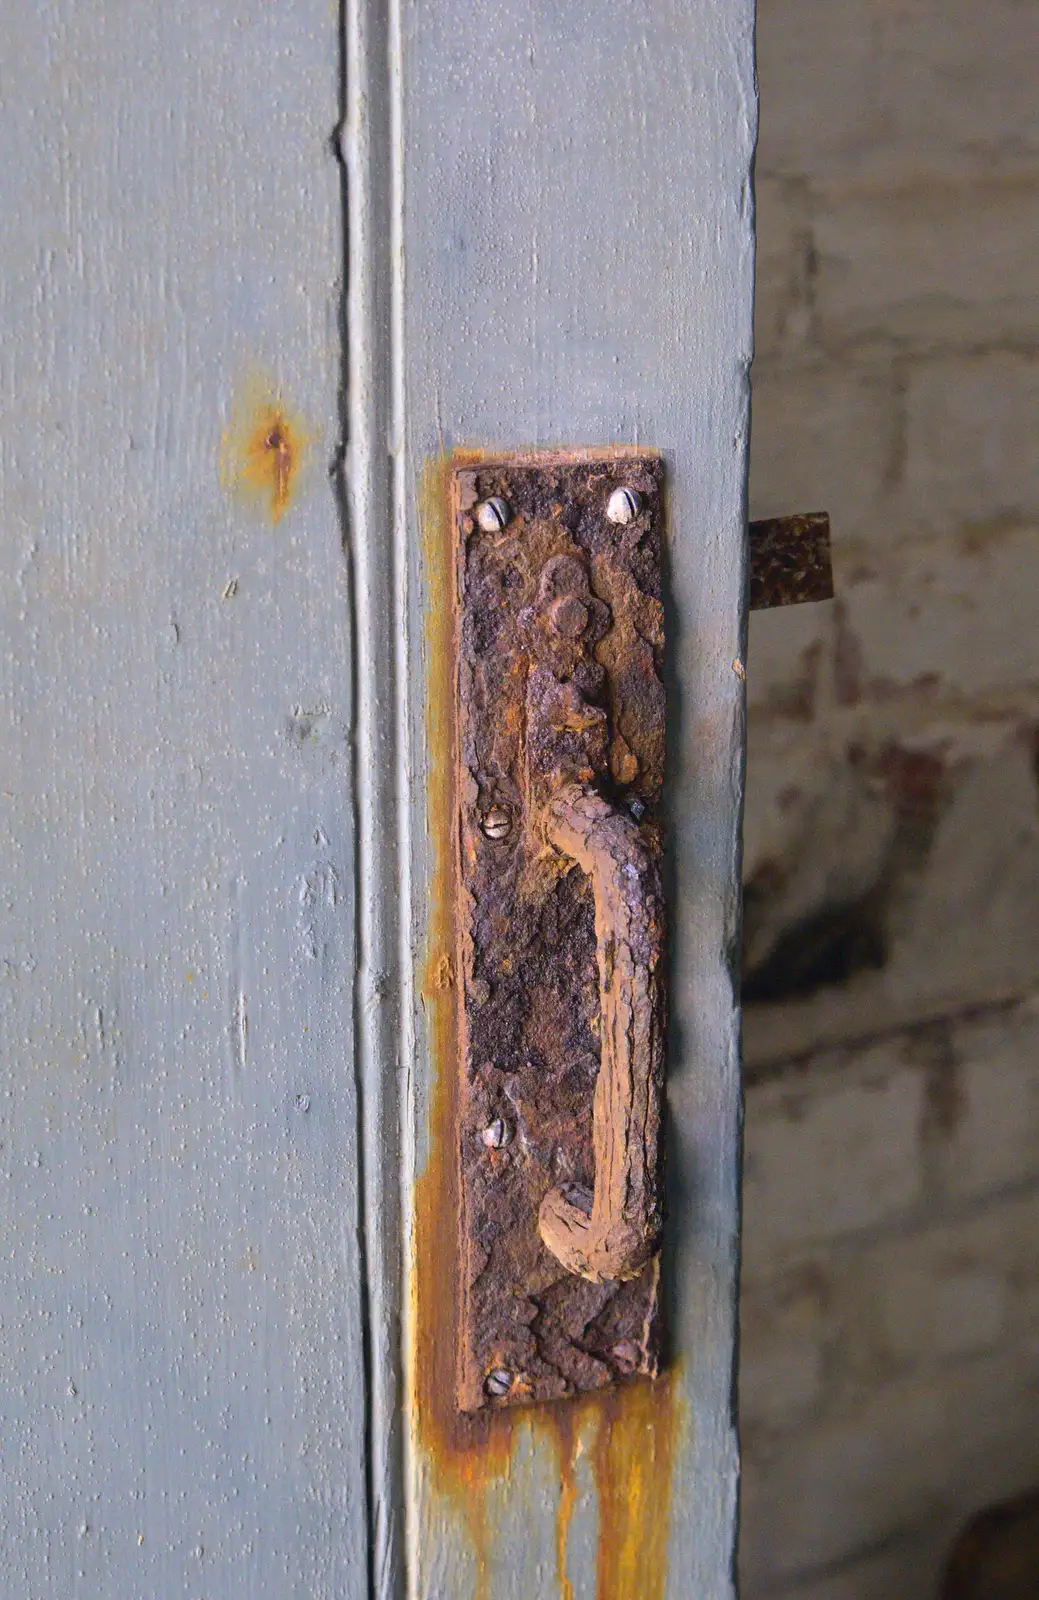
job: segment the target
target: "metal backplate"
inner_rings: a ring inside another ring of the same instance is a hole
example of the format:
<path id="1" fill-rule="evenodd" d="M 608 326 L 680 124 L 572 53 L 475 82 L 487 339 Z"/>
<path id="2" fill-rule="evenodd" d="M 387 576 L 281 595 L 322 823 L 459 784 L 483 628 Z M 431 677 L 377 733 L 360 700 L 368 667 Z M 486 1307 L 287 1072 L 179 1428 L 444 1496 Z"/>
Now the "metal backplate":
<path id="1" fill-rule="evenodd" d="M 661 849 L 660 801 L 665 751 L 661 585 L 662 463 L 647 452 L 468 460 L 452 469 L 457 538 L 458 896 L 461 1046 L 458 1145 L 461 1172 L 459 1405 L 463 1411 L 558 1398 L 657 1371 L 660 1346 L 657 1257 L 629 1282 L 593 1282 L 567 1272 L 541 1241 L 537 1215 L 546 1192 L 559 1185 L 590 1188 L 594 1181 L 593 1096 L 600 1065 L 600 988 L 590 879 L 550 849 L 538 827 L 531 764 L 534 669 L 549 610 L 558 636 L 582 626 L 584 657 L 572 696 L 598 732 L 595 783 L 611 803 L 636 819 L 651 850 Z M 563 637 L 556 677 L 567 680 L 566 641 Z M 568 573 L 563 601 L 555 581 Z M 617 489 L 633 491 L 618 506 Z"/>
<path id="2" fill-rule="evenodd" d="M 830 520 L 826 512 L 784 516 L 749 522 L 750 583 L 750 608 L 754 610 L 831 599 L 834 594 L 831 553 Z"/>

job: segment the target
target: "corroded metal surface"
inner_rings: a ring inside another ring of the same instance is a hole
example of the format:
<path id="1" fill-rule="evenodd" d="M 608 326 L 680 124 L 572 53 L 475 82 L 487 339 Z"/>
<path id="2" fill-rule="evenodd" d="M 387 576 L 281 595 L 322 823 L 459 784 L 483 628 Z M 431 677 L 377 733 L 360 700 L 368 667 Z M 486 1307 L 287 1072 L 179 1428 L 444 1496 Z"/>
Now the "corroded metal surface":
<path id="1" fill-rule="evenodd" d="M 659 1362 L 658 1245 L 661 1216 L 660 1115 L 664 1028 L 659 805 L 664 763 L 663 617 L 660 599 L 661 463 L 643 456 L 520 458 L 458 466 L 453 476 L 458 559 L 458 895 L 461 1049 L 458 1141 L 462 1196 L 459 1403 L 464 1410 L 557 1398 L 656 1370 Z M 627 524 L 612 523 L 604 508 L 618 486 L 636 490 L 639 510 Z M 573 1243 L 587 1215 L 594 1236 L 587 1248 Z"/>
<path id="2" fill-rule="evenodd" d="M 761 609 L 833 598 L 829 514 L 822 512 L 774 518 L 751 522 L 749 526 L 750 558 L 750 608 Z"/>

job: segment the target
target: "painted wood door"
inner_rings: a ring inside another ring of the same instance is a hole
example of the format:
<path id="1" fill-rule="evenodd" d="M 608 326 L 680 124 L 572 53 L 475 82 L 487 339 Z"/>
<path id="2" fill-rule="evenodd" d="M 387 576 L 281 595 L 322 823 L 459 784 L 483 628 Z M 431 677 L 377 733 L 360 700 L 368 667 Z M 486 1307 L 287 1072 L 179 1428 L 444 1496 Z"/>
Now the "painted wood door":
<path id="1" fill-rule="evenodd" d="M 0 1592 L 36 1597 L 441 1597 L 712 1600 L 730 1595 L 738 1470 L 732 1404 L 738 1194 L 738 856 L 743 737 L 744 492 L 753 238 L 750 168 L 755 126 L 751 0 L 506 0 L 481 8 L 438 0 L 188 0 L 176 8 L 61 0 L 39 9 L 5 0 L 0 397 L 0 852 L 0 1446 Z M 672 1356 L 660 1382 L 475 1428 L 459 1425 L 452 1406 L 454 989 L 450 920 L 450 537 L 441 490 L 451 450 L 620 444 L 658 448 L 667 462 L 672 950 L 667 1290 Z"/>

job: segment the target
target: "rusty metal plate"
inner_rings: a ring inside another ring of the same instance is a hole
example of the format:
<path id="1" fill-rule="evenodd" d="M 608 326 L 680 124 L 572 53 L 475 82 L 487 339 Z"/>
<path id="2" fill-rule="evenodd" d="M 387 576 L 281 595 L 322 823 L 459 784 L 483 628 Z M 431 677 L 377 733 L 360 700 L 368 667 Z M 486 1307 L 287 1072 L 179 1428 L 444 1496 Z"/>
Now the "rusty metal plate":
<path id="1" fill-rule="evenodd" d="M 754 610 L 831 599 L 834 593 L 831 558 L 830 518 L 826 512 L 793 515 L 754 521 L 749 524 L 750 570 L 750 608 Z"/>
<path id="2" fill-rule="evenodd" d="M 659 1237 L 662 1218 L 661 1117 L 665 1027 L 660 805 L 665 753 L 661 560 L 663 468 L 656 455 L 642 453 L 473 460 L 452 469 L 457 542 L 458 910 L 461 1045 L 458 1144 L 461 1179 L 458 1403 L 466 1411 L 560 1398 L 657 1371 L 660 1356 Z"/>

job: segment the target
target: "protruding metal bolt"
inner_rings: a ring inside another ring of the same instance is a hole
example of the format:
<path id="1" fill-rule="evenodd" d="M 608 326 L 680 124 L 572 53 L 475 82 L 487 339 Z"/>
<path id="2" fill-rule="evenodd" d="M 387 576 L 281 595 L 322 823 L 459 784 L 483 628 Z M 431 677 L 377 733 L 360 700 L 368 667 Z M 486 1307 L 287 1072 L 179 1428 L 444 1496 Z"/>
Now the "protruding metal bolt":
<path id="1" fill-rule="evenodd" d="M 502 1367 L 491 1371 L 485 1379 L 485 1390 L 491 1397 L 498 1398 L 503 1397 L 511 1390 L 513 1383 L 512 1374 Z"/>
<path id="2" fill-rule="evenodd" d="M 589 620 L 589 609 L 577 595 L 564 595 L 554 602 L 550 611 L 550 624 L 554 632 L 563 638 L 576 639 L 584 632 Z"/>
<path id="3" fill-rule="evenodd" d="M 512 512 L 508 502 L 502 497 L 494 496 L 481 503 L 477 508 L 476 517 L 481 529 L 487 532 L 497 532 L 505 528 L 511 520 Z"/>
<path id="4" fill-rule="evenodd" d="M 492 805 L 483 818 L 481 826 L 485 835 L 494 840 L 505 838 L 511 831 L 511 817 L 507 808 L 501 805 Z"/>
<path id="5" fill-rule="evenodd" d="M 625 1339 L 618 1342 L 612 1349 L 612 1355 L 619 1365 L 627 1371 L 634 1371 L 639 1364 L 640 1354 L 638 1347 L 632 1340 Z"/>
<path id="6" fill-rule="evenodd" d="M 612 492 L 607 502 L 606 513 L 608 520 L 619 525 L 629 525 L 637 516 L 641 508 L 642 500 L 638 492 L 627 486 L 622 486 Z"/>
<path id="7" fill-rule="evenodd" d="M 499 1149 L 508 1143 L 510 1135 L 507 1123 L 500 1117 L 494 1119 L 482 1132 L 481 1137 L 485 1146 L 490 1149 Z"/>

